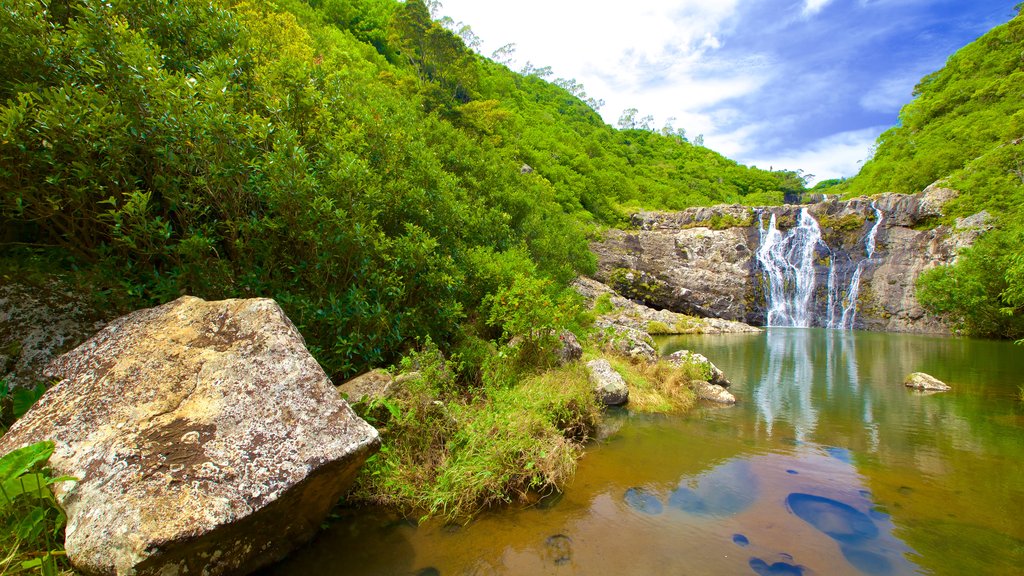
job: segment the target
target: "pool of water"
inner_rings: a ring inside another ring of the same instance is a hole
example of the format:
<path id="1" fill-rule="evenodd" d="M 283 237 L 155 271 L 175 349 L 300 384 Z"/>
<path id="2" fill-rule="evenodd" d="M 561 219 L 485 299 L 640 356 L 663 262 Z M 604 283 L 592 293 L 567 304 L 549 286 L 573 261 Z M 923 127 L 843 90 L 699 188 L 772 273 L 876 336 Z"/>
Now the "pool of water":
<path id="1" fill-rule="evenodd" d="M 419 524 L 381 512 L 359 511 L 337 520 L 313 542 L 267 574 L 470 575 L 509 574 L 727 574 L 782 575 L 1023 574 L 1024 568 L 1024 407 L 1017 398 L 1024 380 L 1024 349 L 1005 342 L 805 329 L 771 329 L 762 334 L 666 338 L 660 342 L 664 354 L 683 347 L 704 353 L 728 374 L 740 403 L 727 409 L 706 405 L 684 416 L 650 416 L 621 411 L 609 412 L 601 440 L 593 443 L 566 491 L 531 508 L 489 512 L 465 526 L 432 521 Z M 953 392 L 926 395 L 902 387 L 905 374 L 925 371 L 953 385 Z"/>

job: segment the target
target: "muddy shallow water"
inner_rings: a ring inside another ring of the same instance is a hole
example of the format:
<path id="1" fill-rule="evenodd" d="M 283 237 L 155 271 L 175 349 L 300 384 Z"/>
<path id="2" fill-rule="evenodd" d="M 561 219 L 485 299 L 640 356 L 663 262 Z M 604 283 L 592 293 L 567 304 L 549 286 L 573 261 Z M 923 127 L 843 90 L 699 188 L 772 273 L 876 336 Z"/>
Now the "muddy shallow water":
<path id="1" fill-rule="evenodd" d="M 266 574 L 471 575 L 506 574 L 726 574 L 783 575 L 1021 574 L 1024 566 L 1024 405 L 1016 398 L 1024 381 L 1024 348 L 1003 342 L 805 329 L 769 329 L 765 334 L 668 338 L 661 341 L 664 354 L 683 347 L 702 352 L 725 371 L 740 402 L 730 409 L 704 406 L 685 416 L 637 415 L 624 410 L 610 413 L 604 427 L 607 438 L 593 443 L 566 491 L 534 507 L 489 513 L 465 526 L 415 522 L 365 510 L 337 520 L 312 543 Z M 925 371 L 953 385 L 953 392 L 928 395 L 901 386 L 905 374 Z"/>

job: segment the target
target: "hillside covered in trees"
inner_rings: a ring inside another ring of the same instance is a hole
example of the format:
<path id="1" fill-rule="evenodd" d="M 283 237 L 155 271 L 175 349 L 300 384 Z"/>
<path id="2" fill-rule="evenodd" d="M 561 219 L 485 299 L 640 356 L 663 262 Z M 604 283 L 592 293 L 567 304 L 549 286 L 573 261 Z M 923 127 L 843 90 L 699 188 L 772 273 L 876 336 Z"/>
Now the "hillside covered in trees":
<path id="1" fill-rule="evenodd" d="M 555 297 L 573 276 L 592 267 L 585 239 L 599 226 L 619 223 L 634 208 L 674 208 L 723 202 L 774 203 L 804 187 L 797 174 L 747 168 L 688 141 L 679 131 L 615 130 L 602 122 L 573 81 L 548 82 L 545 69 L 517 73 L 470 50 L 459 36 L 432 19 L 422 0 L 184 1 L 5 0 L 0 20 L 0 254 L 7 270 L 39 269 L 62 276 L 97 294 L 104 307 L 122 310 L 167 301 L 185 293 L 208 298 L 273 296 L 301 329 L 318 361 L 337 379 L 395 360 L 400 350 L 420 338 L 449 343 L 465 325 L 490 317 L 492 296 L 518 282 L 534 282 Z M 502 334 L 502 326 L 491 324 L 489 336 Z"/>
<path id="2" fill-rule="evenodd" d="M 976 246 L 964 252 L 955 266 L 935 269 L 923 276 L 919 283 L 919 298 L 932 312 L 950 314 L 967 334 L 1017 338 L 1024 336 L 1024 194 L 1024 12 L 1019 14 L 1007 24 L 998 26 L 951 57 L 944 68 L 922 79 L 915 89 L 914 100 L 902 109 L 899 124 L 880 136 L 874 156 L 854 178 L 838 186 L 847 196 L 866 195 L 888 192 L 915 193 L 934 183 L 960 191 L 960 195 L 947 209 L 949 221 L 987 210 L 993 230 L 982 237 Z"/>

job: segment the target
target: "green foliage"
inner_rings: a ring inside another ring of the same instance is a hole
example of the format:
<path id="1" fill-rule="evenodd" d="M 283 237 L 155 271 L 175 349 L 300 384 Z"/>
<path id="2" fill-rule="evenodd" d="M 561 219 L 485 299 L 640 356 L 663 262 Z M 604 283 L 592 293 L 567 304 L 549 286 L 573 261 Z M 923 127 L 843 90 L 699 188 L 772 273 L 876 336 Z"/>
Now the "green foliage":
<path id="1" fill-rule="evenodd" d="M 1024 15 L 1019 13 L 1012 21 L 995 28 L 951 57 L 944 68 L 924 78 L 915 89 L 915 99 L 901 110 L 900 124 L 880 136 L 874 156 L 855 178 L 834 187 L 848 195 L 873 194 L 888 191 L 915 193 L 936 181 L 961 193 L 944 207 L 945 219 L 922 222 L 918 228 L 926 229 L 986 210 L 993 216 L 994 230 L 981 237 L 974 248 L 964 253 L 954 266 L 931 270 L 919 279 L 918 296 L 929 311 L 949 316 L 964 334 L 1015 338 L 1021 331 L 1021 315 L 1024 310 L 1024 277 L 1020 266 L 1024 228 L 1020 207 L 1024 198 L 1024 63 L 1019 52 L 1024 40 Z"/>
<path id="2" fill-rule="evenodd" d="M 454 374 L 433 356 L 433 369 L 421 354 L 409 365 L 418 365 L 421 377 L 406 381 L 386 413 L 378 410 L 376 424 L 382 435 L 382 450 L 368 461 L 358 477 L 349 501 L 391 505 L 409 513 L 465 518 L 490 505 L 530 499 L 532 495 L 556 490 L 569 478 L 582 451 L 582 442 L 596 423 L 598 409 L 587 378 L 585 367 L 578 363 L 537 376 L 522 374 L 515 386 L 486 384 L 468 395 L 464 389 L 456 395 L 451 387 L 432 383 L 428 374 Z"/>
<path id="3" fill-rule="evenodd" d="M 25 414 L 48 389 L 48 385 L 41 383 L 33 388 L 20 388 L 10 389 L 6 379 L 0 379 L 0 433 L 6 432 L 13 422 Z"/>
<path id="4" fill-rule="evenodd" d="M 63 551 L 62 531 L 67 518 L 56 503 L 50 488 L 53 484 L 74 479 L 66 477 L 53 478 L 44 465 L 54 451 L 54 442 L 44 441 L 9 452 L 0 459 L 0 535 L 0 573 L 7 574 L 27 572 L 36 572 L 46 576 L 70 569 Z"/>

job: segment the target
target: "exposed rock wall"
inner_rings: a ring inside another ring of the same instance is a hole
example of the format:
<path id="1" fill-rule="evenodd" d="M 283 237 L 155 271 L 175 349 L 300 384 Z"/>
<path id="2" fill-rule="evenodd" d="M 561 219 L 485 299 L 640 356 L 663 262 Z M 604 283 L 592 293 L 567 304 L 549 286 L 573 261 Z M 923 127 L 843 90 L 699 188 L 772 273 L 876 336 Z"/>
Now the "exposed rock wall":
<path id="1" fill-rule="evenodd" d="M 823 242 L 815 250 L 813 310 L 816 325 L 826 326 L 830 269 L 838 286 L 846 285 L 860 266 L 860 289 L 856 304 L 855 328 L 884 331 L 942 333 L 950 330 L 941 318 L 928 315 L 915 299 L 915 281 L 925 269 L 954 262 L 959 249 L 970 245 L 986 228 L 987 215 L 983 213 L 959 221 L 953 226 L 936 226 L 943 205 L 957 194 L 954 190 L 932 187 L 916 195 L 887 194 L 845 201 L 829 200 L 806 206 L 791 205 L 756 209 L 742 206 L 700 207 L 672 213 L 649 212 L 633 215 L 634 230 L 612 230 L 591 246 L 598 258 L 597 278 L 624 295 L 655 308 L 708 317 L 715 317 L 761 325 L 765 322 L 766 295 L 756 253 L 760 243 L 760 230 L 773 214 L 781 230 L 792 227 L 805 207 L 821 226 Z M 875 206 L 884 215 L 877 231 L 875 257 L 867 259 L 864 242 L 875 222 Z"/>

